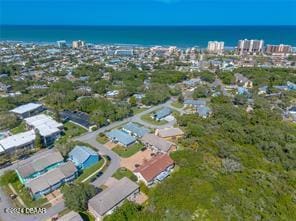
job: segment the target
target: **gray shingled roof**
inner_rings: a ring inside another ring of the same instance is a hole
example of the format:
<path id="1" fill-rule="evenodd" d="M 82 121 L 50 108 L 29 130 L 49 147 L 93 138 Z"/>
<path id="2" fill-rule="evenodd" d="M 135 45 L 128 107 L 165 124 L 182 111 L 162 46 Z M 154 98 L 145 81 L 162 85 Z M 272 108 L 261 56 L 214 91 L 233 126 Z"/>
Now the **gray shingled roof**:
<path id="1" fill-rule="evenodd" d="M 37 193 L 48 188 L 53 185 L 58 183 L 65 178 L 72 176 L 77 170 L 74 164 L 70 161 L 69 161 L 64 164 L 36 178 L 29 181 L 26 185 L 26 186 L 30 188 L 33 194 Z"/>
<path id="2" fill-rule="evenodd" d="M 63 158 L 59 151 L 51 151 L 50 152 L 32 161 L 33 160 L 26 161 L 22 164 L 19 166 L 18 166 L 16 170 L 18 171 L 19 175 L 25 178 L 25 177 L 29 177 L 31 175 L 36 172 L 41 171 L 47 167 L 56 163 L 63 161 Z"/>
<path id="3" fill-rule="evenodd" d="M 57 220 L 60 221 L 83 221 L 83 220 L 80 215 L 76 212 L 72 211 L 70 211 L 70 212 L 64 215 Z"/>
<path id="4" fill-rule="evenodd" d="M 133 182 L 129 179 L 125 177 L 109 188 L 98 194 L 91 199 L 89 200 L 88 205 L 90 207 L 102 216 L 121 202 L 138 189 L 140 187 L 135 183 Z"/>
<path id="5" fill-rule="evenodd" d="M 168 152 L 172 146 L 173 145 L 174 145 L 173 143 L 168 141 L 153 134 L 147 134 L 141 138 L 142 141 L 145 145 L 148 144 L 152 146 L 153 146 L 161 151 L 166 152 Z"/>

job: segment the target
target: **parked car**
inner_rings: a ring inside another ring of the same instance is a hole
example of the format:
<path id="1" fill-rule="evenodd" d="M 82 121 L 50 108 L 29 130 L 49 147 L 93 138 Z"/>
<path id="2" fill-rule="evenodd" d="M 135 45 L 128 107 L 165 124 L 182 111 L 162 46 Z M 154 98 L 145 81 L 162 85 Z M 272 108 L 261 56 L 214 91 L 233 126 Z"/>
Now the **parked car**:
<path id="1" fill-rule="evenodd" d="M 0 165 L 0 169 L 6 168 L 7 167 L 13 164 L 10 162 L 6 162 L 1 164 Z"/>
<path id="2" fill-rule="evenodd" d="M 15 194 L 10 194 L 10 198 L 13 199 L 14 199 L 18 196 Z"/>
<path id="3" fill-rule="evenodd" d="M 99 177 L 103 175 L 103 172 L 101 171 L 97 173 L 96 177 Z"/>

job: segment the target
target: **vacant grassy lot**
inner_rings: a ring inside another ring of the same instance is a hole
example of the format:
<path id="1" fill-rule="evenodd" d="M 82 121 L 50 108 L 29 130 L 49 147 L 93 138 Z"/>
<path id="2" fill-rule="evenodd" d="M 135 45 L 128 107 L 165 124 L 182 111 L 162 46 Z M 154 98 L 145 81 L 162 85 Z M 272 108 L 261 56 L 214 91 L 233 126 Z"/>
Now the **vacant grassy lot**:
<path id="1" fill-rule="evenodd" d="M 183 108 L 183 104 L 177 101 L 176 101 L 171 104 L 171 105 L 176 108 Z"/>
<path id="2" fill-rule="evenodd" d="M 144 146 L 140 143 L 136 143 L 132 145 L 131 146 L 126 148 L 122 146 L 117 145 L 117 146 L 112 149 L 112 151 L 116 152 L 120 157 L 127 158 L 133 155 L 143 148 Z"/>
<path id="3" fill-rule="evenodd" d="M 99 143 L 104 144 L 108 142 L 109 140 L 107 136 L 103 133 L 100 133 L 97 137 L 97 139 L 96 139 Z"/>
<path id="4" fill-rule="evenodd" d="M 68 122 L 64 124 L 64 133 L 61 138 L 56 142 L 62 144 L 63 144 L 67 142 L 68 140 L 72 138 L 80 135 L 86 132 L 87 131 L 83 128 L 71 122 Z"/>

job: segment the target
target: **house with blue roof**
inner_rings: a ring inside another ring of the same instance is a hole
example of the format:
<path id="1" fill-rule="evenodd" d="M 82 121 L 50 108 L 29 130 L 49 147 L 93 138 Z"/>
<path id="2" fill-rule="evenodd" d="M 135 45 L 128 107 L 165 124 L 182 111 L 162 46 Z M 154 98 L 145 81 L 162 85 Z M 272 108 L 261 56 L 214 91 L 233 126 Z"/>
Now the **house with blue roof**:
<path id="1" fill-rule="evenodd" d="M 289 81 L 287 83 L 288 90 L 293 91 L 291 90 L 295 91 L 296 89 L 296 84 Z"/>
<path id="2" fill-rule="evenodd" d="M 154 119 L 158 121 L 168 116 L 172 113 L 172 110 L 170 108 L 166 107 L 164 107 L 164 108 L 156 112 L 153 116 Z"/>
<path id="3" fill-rule="evenodd" d="M 197 110 L 197 114 L 201 117 L 203 118 L 207 118 L 211 113 L 211 109 L 209 107 L 205 106 L 200 106 L 195 110 Z"/>
<path id="4" fill-rule="evenodd" d="M 94 165 L 99 161 L 99 157 L 98 153 L 88 147 L 84 146 L 75 146 L 73 150 L 68 154 L 69 156 L 69 160 L 70 160 L 74 163 L 77 168 L 83 170 L 88 168 Z"/>
<path id="5" fill-rule="evenodd" d="M 248 89 L 244 87 L 238 87 L 237 89 L 237 93 L 240 95 L 248 95 L 249 93 Z"/>
<path id="6" fill-rule="evenodd" d="M 149 129 L 144 127 L 140 126 L 137 124 L 130 122 L 126 124 L 122 127 L 122 129 L 123 131 L 128 133 L 128 134 L 132 136 L 139 137 L 139 138 L 144 136 L 145 134 L 149 133 Z"/>
<path id="7" fill-rule="evenodd" d="M 204 106 L 206 105 L 206 100 L 200 99 L 195 100 L 191 99 L 187 99 L 185 100 L 184 101 L 184 105 L 187 106 L 193 107 Z"/>
<path id="8" fill-rule="evenodd" d="M 127 147 L 134 143 L 137 140 L 134 137 L 126 133 L 121 130 L 116 129 L 106 133 L 106 136 L 113 142 L 118 143 L 124 146 L 125 147 Z"/>

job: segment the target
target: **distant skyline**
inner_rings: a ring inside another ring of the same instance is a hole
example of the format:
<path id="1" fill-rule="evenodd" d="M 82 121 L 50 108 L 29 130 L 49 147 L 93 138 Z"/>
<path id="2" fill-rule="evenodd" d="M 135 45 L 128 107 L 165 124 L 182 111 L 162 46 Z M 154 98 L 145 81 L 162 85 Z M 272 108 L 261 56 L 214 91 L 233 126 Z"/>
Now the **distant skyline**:
<path id="1" fill-rule="evenodd" d="M 136 25 L 138 26 L 143 25 L 296 25 L 296 15 L 295 11 L 296 5 L 296 0 L 0 0 L 0 25 L 7 25 Z"/>

